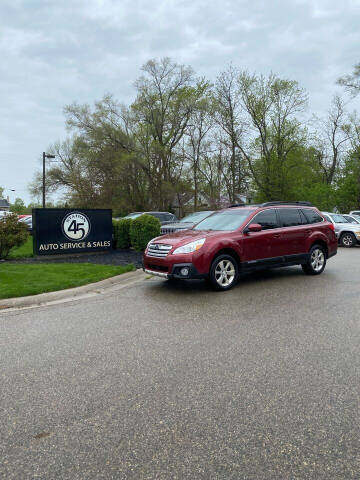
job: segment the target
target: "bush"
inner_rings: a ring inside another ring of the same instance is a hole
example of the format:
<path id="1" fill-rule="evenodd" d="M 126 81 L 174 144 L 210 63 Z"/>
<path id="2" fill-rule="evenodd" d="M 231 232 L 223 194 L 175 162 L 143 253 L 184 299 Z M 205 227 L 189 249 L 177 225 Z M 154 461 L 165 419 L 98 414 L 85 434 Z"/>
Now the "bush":
<path id="1" fill-rule="evenodd" d="M 23 223 L 18 221 L 17 215 L 13 214 L 4 216 L 0 220 L 0 259 L 7 258 L 11 249 L 14 247 L 19 247 L 25 243 L 28 237 L 28 233 L 26 225 Z"/>
<path id="2" fill-rule="evenodd" d="M 130 219 L 121 219 L 117 221 L 113 221 L 114 244 L 115 248 L 130 248 L 131 243 L 130 240 L 130 227 L 132 220 Z"/>
<path id="3" fill-rule="evenodd" d="M 130 229 L 130 234 L 131 244 L 135 250 L 140 251 L 144 251 L 149 241 L 155 237 L 160 235 L 160 221 L 156 218 L 150 215 L 145 214 L 138 217 L 131 222 Z"/>

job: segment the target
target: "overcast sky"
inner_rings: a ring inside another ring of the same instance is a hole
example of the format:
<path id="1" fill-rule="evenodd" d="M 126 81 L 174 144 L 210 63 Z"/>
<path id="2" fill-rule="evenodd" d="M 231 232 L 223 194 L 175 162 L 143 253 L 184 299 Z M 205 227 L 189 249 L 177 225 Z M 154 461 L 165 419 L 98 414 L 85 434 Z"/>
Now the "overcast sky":
<path id="1" fill-rule="evenodd" d="M 332 94 L 342 90 L 334 84 L 338 76 L 351 71 L 354 64 L 360 62 L 360 0 L 158 0 L 27 0 L 0 0 L 0 186 L 16 189 L 16 194 L 10 193 L 11 199 L 18 195 L 30 202 L 27 187 L 40 163 L 41 152 L 51 143 L 66 136 L 64 125 L 63 106 L 74 101 L 91 103 L 107 92 L 113 93 L 118 100 L 129 103 L 134 95 L 133 83 L 140 73 L 140 66 L 150 58 L 168 56 L 180 63 L 190 64 L 199 75 L 204 75 L 211 80 L 231 62 L 241 68 L 263 73 L 273 71 L 284 77 L 297 80 L 309 91 L 311 112 L 322 114 L 328 107 Z"/>

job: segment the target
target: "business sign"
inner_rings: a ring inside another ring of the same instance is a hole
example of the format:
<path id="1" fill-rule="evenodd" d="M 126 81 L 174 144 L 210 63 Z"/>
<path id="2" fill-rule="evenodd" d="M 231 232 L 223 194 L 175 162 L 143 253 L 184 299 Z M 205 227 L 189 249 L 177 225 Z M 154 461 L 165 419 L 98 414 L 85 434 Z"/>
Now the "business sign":
<path id="1" fill-rule="evenodd" d="M 41 209 L 37 208 L 32 210 L 33 220 L 33 241 L 34 253 L 38 255 L 61 254 L 102 251 L 104 251 L 112 249 L 112 209 L 80 209 L 76 210 L 52 208 Z"/>

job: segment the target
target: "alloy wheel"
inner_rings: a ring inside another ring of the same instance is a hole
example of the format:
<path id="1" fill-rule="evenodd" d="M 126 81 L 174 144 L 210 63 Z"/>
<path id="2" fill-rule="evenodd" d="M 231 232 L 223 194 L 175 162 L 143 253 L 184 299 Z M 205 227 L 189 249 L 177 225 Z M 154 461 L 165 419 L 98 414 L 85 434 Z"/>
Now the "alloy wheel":
<path id="1" fill-rule="evenodd" d="M 350 235 L 344 235 L 342 238 L 342 242 L 345 246 L 349 247 L 352 246 L 353 240 L 352 236 Z"/>
<path id="2" fill-rule="evenodd" d="M 215 278 L 217 283 L 222 287 L 228 287 L 234 280 L 236 273 L 234 264 L 229 260 L 225 259 L 220 261 L 217 265 L 215 269 Z"/>
<path id="3" fill-rule="evenodd" d="M 314 271 L 317 272 L 321 271 L 324 266 L 325 262 L 325 256 L 323 251 L 317 248 L 315 249 L 314 249 L 311 255 L 311 265 Z"/>

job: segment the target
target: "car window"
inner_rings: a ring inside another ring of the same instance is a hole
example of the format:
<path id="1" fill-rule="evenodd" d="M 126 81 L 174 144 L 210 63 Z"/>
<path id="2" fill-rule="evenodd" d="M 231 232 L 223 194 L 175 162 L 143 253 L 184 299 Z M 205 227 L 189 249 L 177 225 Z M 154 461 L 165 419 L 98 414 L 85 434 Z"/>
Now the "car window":
<path id="1" fill-rule="evenodd" d="M 160 213 L 154 212 L 149 213 L 151 212 L 148 213 L 148 214 L 153 216 L 161 221 L 165 221 L 166 219 L 165 215 Z"/>
<path id="2" fill-rule="evenodd" d="M 280 224 L 284 227 L 288 227 L 301 225 L 302 223 L 301 218 L 299 212 L 299 210 L 295 208 L 281 208 L 277 211 L 279 211 L 280 219 Z"/>
<path id="3" fill-rule="evenodd" d="M 331 217 L 335 223 L 349 223 L 347 219 L 342 215 L 338 214 L 332 214 Z"/>
<path id="4" fill-rule="evenodd" d="M 303 211 L 299 209 L 300 219 L 301 217 L 301 222 L 304 226 L 304 224 L 308 224 L 309 222 Z"/>
<path id="5" fill-rule="evenodd" d="M 325 218 L 328 222 L 332 223 L 330 217 L 327 215 L 323 214 Z"/>
<path id="6" fill-rule="evenodd" d="M 203 220 L 194 227 L 194 230 L 212 230 L 229 231 L 233 231 L 240 227 L 245 221 L 248 217 L 252 210 L 244 209 L 240 209 L 238 210 L 234 210 L 232 211 L 228 210 L 217 212 Z"/>
<path id="7" fill-rule="evenodd" d="M 323 221 L 323 217 L 318 214 L 315 209 L 302 209 L 303 214 L 304 213 L 310 224 L 322 222 Z"/>
<path id="8" fill-rule="evenodd" d="M 358 224 L 360 222 L 355 218 L 351 216 L 345 215 L 344 216 L 349 222 L 354 224 Z"/>
<path id="9" fill-rule="evenodd" d="M 251 223 L 253 223 L 260 224 L 264 230 L 276 228 L 280 227 L 279 226 L 277 216 L 275 209 L 269 209 L 261 212 L 256 215 L 251 221 Z"/>

